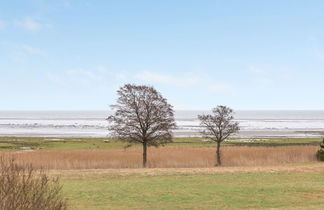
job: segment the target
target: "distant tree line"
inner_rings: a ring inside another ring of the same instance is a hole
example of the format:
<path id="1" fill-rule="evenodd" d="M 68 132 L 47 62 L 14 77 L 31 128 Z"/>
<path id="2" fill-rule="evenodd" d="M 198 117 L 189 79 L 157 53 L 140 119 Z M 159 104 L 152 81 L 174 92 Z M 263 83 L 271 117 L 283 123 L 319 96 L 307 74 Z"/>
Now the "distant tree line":
<path id="1" fill-rule="evenodd" d="M 173 135 L 172 130 L 176 128 L 176 126 L 173 107 L 167 101 L 156 89 L 150 86 L 126 84 L 117 91 L 118 96 L 117 103 L 110 106 L 115 113 L 107 117 L 109 124 L 109 129 L 111 136 L 125 142 L 132 144 L 142 144 L 143 150 L 143 167 L 147 167 L 147 148 L 150 146 L 158 147 L 167 143 L 172 142 Z M 215 166 L 221 166 L 221 143 L 231 135 L 239 131 L 239 125 L 236 121 L 234 123 L 233 110 L 226 106 L 218 106 L 212 110 L 212 114 L 203 115 L 199 115 L 200 124 L 203 129 L 201 132 L 204 137 L 216 142 Z"/>

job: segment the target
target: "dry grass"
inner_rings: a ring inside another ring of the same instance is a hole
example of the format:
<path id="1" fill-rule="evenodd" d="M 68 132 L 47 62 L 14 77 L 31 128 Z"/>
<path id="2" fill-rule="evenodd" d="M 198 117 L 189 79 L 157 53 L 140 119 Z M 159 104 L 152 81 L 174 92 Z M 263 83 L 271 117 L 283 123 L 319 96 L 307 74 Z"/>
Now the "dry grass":
<path id="1" fill-rule="evenodd" d="M 124 150 L 119 149 L 113 150 L 43 150 L 37 151 L 9 153 L 15 156 L 17 162 L 24 163 L 32 163 L 34 167 L 41 167 L 49 169 L 97 169 L 120 168 L 140 168 L 142 161 L 142 149 L 135 148 Z M 222 147 L 223 161 L 223 166 L 275 166 L 294 163 L 316 162 L 315 154 L 318 149 L 316 146 L 286 146 L 284 147 Z M 192 168 L 213 167 L 214 163 L 215 152 L 215 148 L 201 148 L 179 147 L 164 147 L 160 148 L 149 148 L 148 159 L 148 167 L 155 168 Z"/>

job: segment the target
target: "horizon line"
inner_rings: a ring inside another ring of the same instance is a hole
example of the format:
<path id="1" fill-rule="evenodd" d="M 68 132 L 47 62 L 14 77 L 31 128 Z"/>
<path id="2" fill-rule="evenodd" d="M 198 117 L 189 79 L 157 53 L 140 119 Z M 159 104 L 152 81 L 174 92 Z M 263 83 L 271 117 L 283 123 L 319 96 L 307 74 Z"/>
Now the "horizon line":
<path id="1" fill-rule="evenodd" d="M 61 112 L 69 111 L 71 112 L 76 111 L 74 112 L 81 111 L 112 111 L 114 110 L 104 109 L 23 109 L 19 110 L 13 109 L 0 109 L 0 112 L 55 112 L 53 111 L 58 112 L 63 111 Z M 235 111 L 324 111 L 324 109 L 232 109 Z M 174 109 L 174 111 L 197 111 L 195 112 L 204 111 L 210 111 L 213 109 Z"/>

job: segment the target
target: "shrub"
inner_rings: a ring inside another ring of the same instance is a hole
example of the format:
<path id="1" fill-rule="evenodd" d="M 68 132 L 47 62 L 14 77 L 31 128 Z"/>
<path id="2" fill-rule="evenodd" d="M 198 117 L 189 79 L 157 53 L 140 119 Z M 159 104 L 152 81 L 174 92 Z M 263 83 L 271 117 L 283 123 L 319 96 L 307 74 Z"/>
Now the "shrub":
<path id="1" fill-rule="evenodd" d="M 14 160 L 7 157 L 0 157 L 0 209 L 13 210 L 59 210 L 67 208 L 66 201 L 61 195 L 61 186 L 57 178 L 50 179 L 44 170 L 36 170 L 30 165 L 18 165 Z"/>
<path id="2" fill-rule="evenodd" d="M 319 149 L 316 155 L 317 159 L 320 161 L 324 161 L 324 139 L 323 137 L 323 141 L 320 146 L 321 147 L 320 150 Z"/>
<path id="3" fill-rule="evenodd" d="M 324 150 L 319 150 L 316 155 L 317 159 L 320 161 L 324 161 Z"/>

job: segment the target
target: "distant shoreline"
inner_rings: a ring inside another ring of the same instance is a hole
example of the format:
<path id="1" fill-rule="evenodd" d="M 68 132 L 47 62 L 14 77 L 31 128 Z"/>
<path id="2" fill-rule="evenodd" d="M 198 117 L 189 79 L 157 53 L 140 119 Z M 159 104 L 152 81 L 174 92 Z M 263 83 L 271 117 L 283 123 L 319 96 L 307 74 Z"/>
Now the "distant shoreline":
<path id="1" fill-rule="evenodd" d="M 232 136 L 234 138 L 245 138 L 249 139 L 258 138 L 276 138 L 280 139 L 295 138 L 324 138 L 324 131 L 277 131 L 273 132 L 269 131 L 240 131 L 239 134 Z M 0 133 L 0 137 L 20 137 L 43 138 L 109 138 L 108 133 L 102 135 L 72 134 L 66 135 L 68 134 L 51 134 L 21 133 L 17 134 L 5 133 Z M 202 138 L 202 135 L 198 132 L 180 132 L 174 131 L 174 138 L 196 138 L 194 137 Z"/>
<path id="2" fill-rule="evenodd" d="M 56 137 L 95 138 L 104 138 L 108 136 L 108 122 L 105 120 L 111 112 L 102 110 L 102 111 L 91 110 L 89 111 L 65 111 L 0 111 L 0 136 L 37 137 Z M 247 110 L 241 111 L 237 110 L 235 118 L 240 124 L 241 130 L 237 136 L 243 138 L 319 138 L 324 136 L 324 110 L 263 110 Z M 175 137 L 195 137 L 200 136 L 200 125 L 196 115 L 208 112 L 207 110 L 175 110 L 175 117 L 178 129 L 174 131 Z"/>

